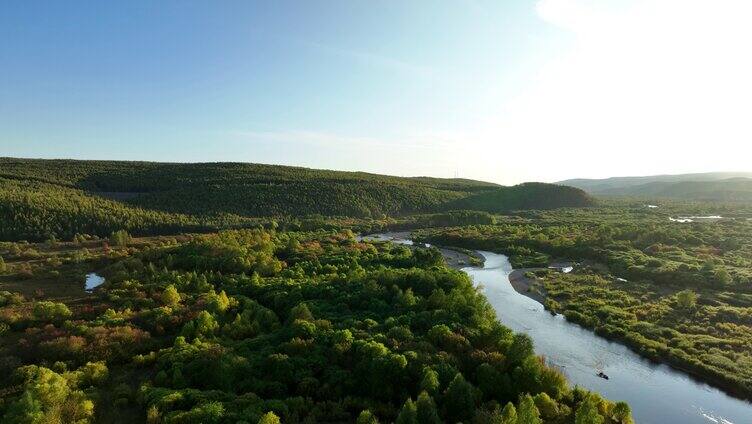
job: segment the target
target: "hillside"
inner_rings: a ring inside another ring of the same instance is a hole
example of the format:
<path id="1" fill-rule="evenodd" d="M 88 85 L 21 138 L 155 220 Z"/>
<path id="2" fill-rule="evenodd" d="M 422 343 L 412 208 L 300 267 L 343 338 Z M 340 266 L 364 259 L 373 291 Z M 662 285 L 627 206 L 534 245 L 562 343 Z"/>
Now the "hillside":
<path id="1" fill-rule="evenodd" d="M 592 194 L 601 195 L 622 195 L 668 197 L 675 197 L 689 199 L 693 199 L 692 193 L 697 192 L 698 200 L 702 199 L 721 200 L 725 197 L 735 197 L 727 195 L 723 195 L 716 197 L 708 196 L 708 192 L 715 189 L 736 191 L 740 187 L 734 187 L 737 180 L 752 178 L 752 173 L 715 172 L 717 173 L 706 173 L 625 177 L 614 177 L 603 179 L 573 179 L 556 182 L 560 184 L 580 188 Z"/>
<path id="2" fill-rule="evenodd" d="M 200 231 L 253 226 L 257 217 L 301 217 L 313 215 L 373 218 L 473 208 L 495 212 L 515 209 L 583 205 L 581 192 L 556 186 L 528 185 L 506 188 L 490 183 L 463 179 L 407 178 L 364 173 L 321 170 L 284 166 L 237 163 L 208 163 L 190 164 L 105 161 L 44 160 L 0 158 L 0 240 L 43 240 L 50 237 L 69 239 L 78 233 L 104 236 L 118 229 L 126 229 L 140 235 L 166 234 L 182 231 Z"/>
<path id="3" fill-rule="evenodd" d="M 531 209 L 551 209 L 563 207 L 587 207 L 593 204 L 592 198 L 582 190 L 573 187 L 539 183 L 525 183 L 511 187 L 501 187 L 467 196 L 467 197 L 450 202 L 446 207 L 450 209 L 460 209 L 484 211 L 492 213 L 501 213 L 514 210 Z"/>
<path id="4" fill-rule="evenodd" d="M 673 183 L 657 182 L 630 187 L 609 189 L 602 191 L 600 195 L 621 196 L 633 196 L 680 199 L 685 200 L 703 200 L 737 202 L 752 202 L 752 179 L 744 178 L 734 178 L 725 180 L 711 181 L 686 181 Z"/>

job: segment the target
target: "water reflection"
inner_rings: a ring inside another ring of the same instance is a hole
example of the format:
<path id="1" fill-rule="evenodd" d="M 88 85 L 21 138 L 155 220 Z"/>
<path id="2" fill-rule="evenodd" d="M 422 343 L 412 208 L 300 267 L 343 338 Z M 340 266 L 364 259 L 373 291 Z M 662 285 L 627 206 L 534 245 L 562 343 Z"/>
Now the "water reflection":
<path id="1" fill-rule="evenodd" d="M 89 293 L 93 292 L 94 288 L 99 286 L 105 282 L 104 278 L 95 273 L 90 273 L 86 275 L 85 282 L 85 291 Z"/>
<path id="2" fill-rule="evenodd" d="M 730 396 L 720 390 L 695 380 L 686 374 L 664 365 L 657 365 L 639 356 L 623 345 L 609 341 L 584 328 L 566 321 L 562 315 L 552 315 L 538 302 L 516 292 L 509 282 L 509 275 L 513 269 L 506 256 L 489 252 L 480 252 L 486 260 L 482 268 L 469 267 L 462 269 L 471 276 L 476 284 L 482 286 L 484 293 L 495 310 L 500 321 L 515 331 L 527 333 L 534 340 L 536 353 L 544 356 L 549 364 L 562 370 L 571 383 L 593 390 L 612 400 L 628 402 L 637 423 L 644 424 L 680 423 L 685 424 L 752 424 L 752 404 Z M 387 233 L 367 238 L 383 241 L 388 240 L 403 244 L 412 244 L 407 233 Z M 600 371 L 610 376 L 609 381 L 597 376 Z"/>

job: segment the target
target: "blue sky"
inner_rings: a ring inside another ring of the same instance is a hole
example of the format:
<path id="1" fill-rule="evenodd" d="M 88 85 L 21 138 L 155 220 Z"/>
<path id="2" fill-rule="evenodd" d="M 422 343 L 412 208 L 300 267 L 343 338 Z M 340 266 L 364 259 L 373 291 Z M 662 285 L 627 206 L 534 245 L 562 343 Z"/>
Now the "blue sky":
<path id="1" fill-rule="evenodd" d="M 510 1 L 302 1 L 254 2 L 245 1 L 3 2 L 0 12 L 0 156 L 175 161 L 246 161 L 409 175 L 462 176 L 509 183 L 607 174 L 738 169 L 742 162 L 706 167 L 700 155 L 665 167 L 674 127 L 653 127 L 646 133 L 602 134 L 626 123 L 624 115 L 646 101 L 634 94 L 675 79 L 671 74 L 619 75 L 619 60 L 665 61 L 633 52 L 641 47 L 663 41 L 658 23 L 647 39 L 632 32 L 644 13 L 628 1 L 601 2 L 576 0 Z M 612 139 L 615 146 L 640 138 L 647 148 L 660 140 L 668 145 L 659 160 L 628 168 L 600 149 Z M 608 130 L 582 118 L 608 110 Z M 689 33 L 705 11 L 697 8 L 680 29 Z M 734 131 L 742 143 L 749 134 L 740 115 Z M 624 78 L 634 80 L 605 101 L 601 93 L 626 84 Z M 560 166 L 562 153 L 571 161 L 583 161 L 575 167 Z M 651 126 L 655 114 L 645 114 L 638 123 Z M 609 40 L 610 59 L 597 40 Z M 681 86 L 664 97 L 678 101 Z M 718 19 L 731 19 L 738 10 L 730 10 Z M 599 69 L 595 76 L 581 70 Z M 575 152 L 589 150 L 586 158 Z M 711 42 L 706 51 L 718 50 Z"/>

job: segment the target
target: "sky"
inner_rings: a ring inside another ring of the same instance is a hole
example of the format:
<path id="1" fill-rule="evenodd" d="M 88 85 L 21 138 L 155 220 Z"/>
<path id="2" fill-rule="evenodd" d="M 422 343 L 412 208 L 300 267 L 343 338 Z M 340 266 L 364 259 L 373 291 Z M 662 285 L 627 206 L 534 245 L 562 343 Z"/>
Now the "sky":
<path id="1" fill-rule="evenodd" d="M 0 156 L 188 162 L 225 161 L 267 163 L 412 176 L 462 177 L 511 184 L 527 181 L 557 181 L 569 178 L 721 171 L 752 171 L 752 2 L 745 0 L 595 0 L 313 1 L 166 1 L 90 2 L 74 1 L 9 1 L 0 3 Z"/>

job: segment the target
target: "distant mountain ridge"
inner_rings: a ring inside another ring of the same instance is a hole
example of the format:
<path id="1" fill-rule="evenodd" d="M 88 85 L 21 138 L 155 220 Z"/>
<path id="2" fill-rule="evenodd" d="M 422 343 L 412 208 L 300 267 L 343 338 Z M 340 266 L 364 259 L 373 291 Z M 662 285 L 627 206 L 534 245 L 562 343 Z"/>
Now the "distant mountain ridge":
<path id="1" fill-rule="evenodd" d="M 670 198 L 686 200 L 697 200 L 743 202 L 752 202 L 752 173 L 734 172 L 666 175 L 635 177 L 615 177 L 604 179 L 574 179 L 562 181 L 558 183 L 580 188 L 593 195 L 608 196 L 626 196 L 660 198 Z"/>

